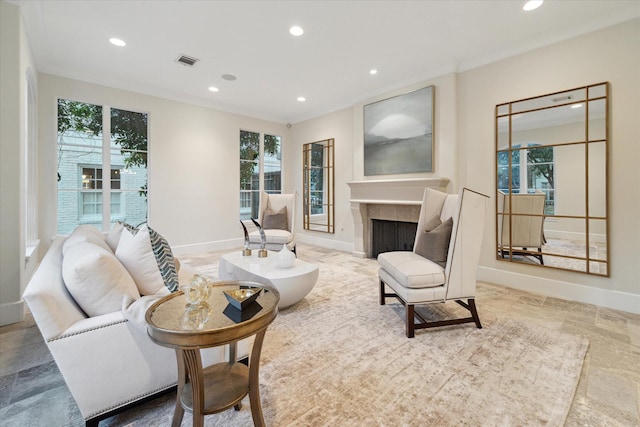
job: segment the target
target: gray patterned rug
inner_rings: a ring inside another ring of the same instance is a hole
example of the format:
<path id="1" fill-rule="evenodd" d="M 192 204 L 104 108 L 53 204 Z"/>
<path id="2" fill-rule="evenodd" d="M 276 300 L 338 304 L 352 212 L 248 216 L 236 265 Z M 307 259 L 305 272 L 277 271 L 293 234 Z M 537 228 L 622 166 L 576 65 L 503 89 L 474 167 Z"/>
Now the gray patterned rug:
<path id="1" fill-rule="evenodd" d="M 587 339 L 508 320 L 503 321 L 479 308 L 484 328 L 479 330 L 472 324 L 416 332 L 415 339 L 406 339 L 402 317 L 403 308 L 391 300 L 384 306 L 378 305 L 378 284 L 374 271 L 355 271 L 347 263 L 321 264 L 318 284 L 302 302 L 281 312 L 267 331 L 260 366 L 261 400 L 267 426 L 342 426 L 365 425 L 392 426 L 463 426 L 563 425 L 575 393 L 588 343 Z M 105 421 L 108 426 L 170 426 L 175 394 L 171 394 Z M 238 412 L 231 410 L 205 417 L 205 426 L 252 426 L 249 402 L 245 397 L 242 410 Z M 430 317 L 456 314 L 458 304 L 448 303 L 431 307 L 422 313 Z M 216 267 L 200 268 L 212 278 L 216 277 Z M 190 414 L 186 412 L 183 426 L 191 426 Z M 198 266 L 198 259 L 186 261 Z"/>

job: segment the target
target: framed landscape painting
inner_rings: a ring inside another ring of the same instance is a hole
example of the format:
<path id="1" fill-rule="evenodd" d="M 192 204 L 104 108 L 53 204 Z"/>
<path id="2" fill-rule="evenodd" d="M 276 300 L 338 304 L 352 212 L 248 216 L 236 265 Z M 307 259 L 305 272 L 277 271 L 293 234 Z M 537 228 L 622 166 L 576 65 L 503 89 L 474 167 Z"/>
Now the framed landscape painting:
<path id="1" fill-rule="evenodd" d="M 434 102 L 434 86 L 429 86 L 424 88 L 366 105 L 364 107 L 364 176 L 423 172 L 433 172 L 433 136 Z"/>

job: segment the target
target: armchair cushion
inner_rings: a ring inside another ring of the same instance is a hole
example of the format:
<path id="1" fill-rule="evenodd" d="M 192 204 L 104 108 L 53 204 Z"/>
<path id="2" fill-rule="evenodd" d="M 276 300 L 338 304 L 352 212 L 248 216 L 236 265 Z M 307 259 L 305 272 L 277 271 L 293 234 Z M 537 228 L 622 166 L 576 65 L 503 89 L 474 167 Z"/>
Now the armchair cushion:
<path id="1" fill-rule="evenodd" d="M 381 270 L 388 272 L 401 286 L 409 288 L 423 288 L 440 286 L 445 282 L 444 269 L 439 265 L 424 257 L 413 252 L 405 251 L 395 251 L 382 253 L 378 255 L 378 261 Z"/>
<path id="2" fill-rule="evenodd" d="M 278 244 L 286 244 L 292 242 L 293 238 L 291 233 L 285 230 L 279 230 L 269 230 L 268 234 L 266 231 L 266 233 L 268 242 Z"/>
<path id="3" fill-rule="evenodd" d="M 430 231 L 421 233 L 416 241 L 415 253 L 424 257 L 438 264 L 443 268 L 446 266 L 447 257 L 451 236 L 453 225 L 453 220 L 451 217 Z"/>
<path id="4" fill-rule="evenodd" d="M 123 297 L 133 300 L 140 298 L 135 282 L 127 271 L 116 258 L 110 250 L 88 242 L 71 245 L 65 255 L 63 261 L 62 275 L 67 289 L 82 310 L 89 316 L 97 316 L 119 310 Z"/>
<path id="5" fill-rule="evenodd" d="M 263 223 L 262 225 L 263 229 L 273 229 L 288 230 L 287 210 L 286 205 L 276 212 L 271 209 L 265 210 L 263 218 Z"/>

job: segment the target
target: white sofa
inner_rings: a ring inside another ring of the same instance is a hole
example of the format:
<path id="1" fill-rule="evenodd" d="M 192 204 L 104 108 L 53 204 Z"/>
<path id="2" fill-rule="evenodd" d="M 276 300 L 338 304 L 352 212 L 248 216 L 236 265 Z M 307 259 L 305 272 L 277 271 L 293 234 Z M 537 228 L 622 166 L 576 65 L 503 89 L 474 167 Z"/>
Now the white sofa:
<path id="1" fill-rule="evenodd" d="M 123 299 L 122 309 L 100 315 L 88 316 L 74 299 L 63 281 L 63 249 L 64 237 L 58 237 L 53 242 L 25 291 L 24 298 L 60 371 L 78 406 L 87 426 L 97 426 L 100 420 L 168 391 L 177 384 L 177 364 L 174 350 L 154 344 L 147 335 L 144 314 L 146 308 L 168 290 L 155 295 L 138 297 L 137 301 Z M 225 346 L 202 350 L 203 365 L 224 361 L 228 350 Z M 181 285 L 190 280 L 196 271 L 183 264 L 177 276 Z M 242 341 L 238 347 L 239 360 L 246 357 L 249 343 Z M 138 311 L 129 311 L 134 306 Z"/>

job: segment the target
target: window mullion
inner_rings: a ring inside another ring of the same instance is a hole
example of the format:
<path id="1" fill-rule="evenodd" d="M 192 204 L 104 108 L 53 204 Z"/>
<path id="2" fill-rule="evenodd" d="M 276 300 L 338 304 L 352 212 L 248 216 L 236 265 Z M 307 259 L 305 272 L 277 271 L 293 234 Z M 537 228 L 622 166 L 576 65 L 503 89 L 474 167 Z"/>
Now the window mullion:
<path id="1" fill-rule="evenodd" d="M 264 133 L 260 133 L 259 136 L 259 186 L 258 190 L 260 195 L 265 186 L 264 185 L 264 166 L 263 168 L 264 162 Z"/>
<path id="2" fill-rule="evenodd" d="M 107 232 L 110 228 L 111 214 L 111 145 L 111 110 L 109 105 L 103 105 L 102 124 L 102 170 L 103 168 L 102 179 L 102 230 Z"/>

